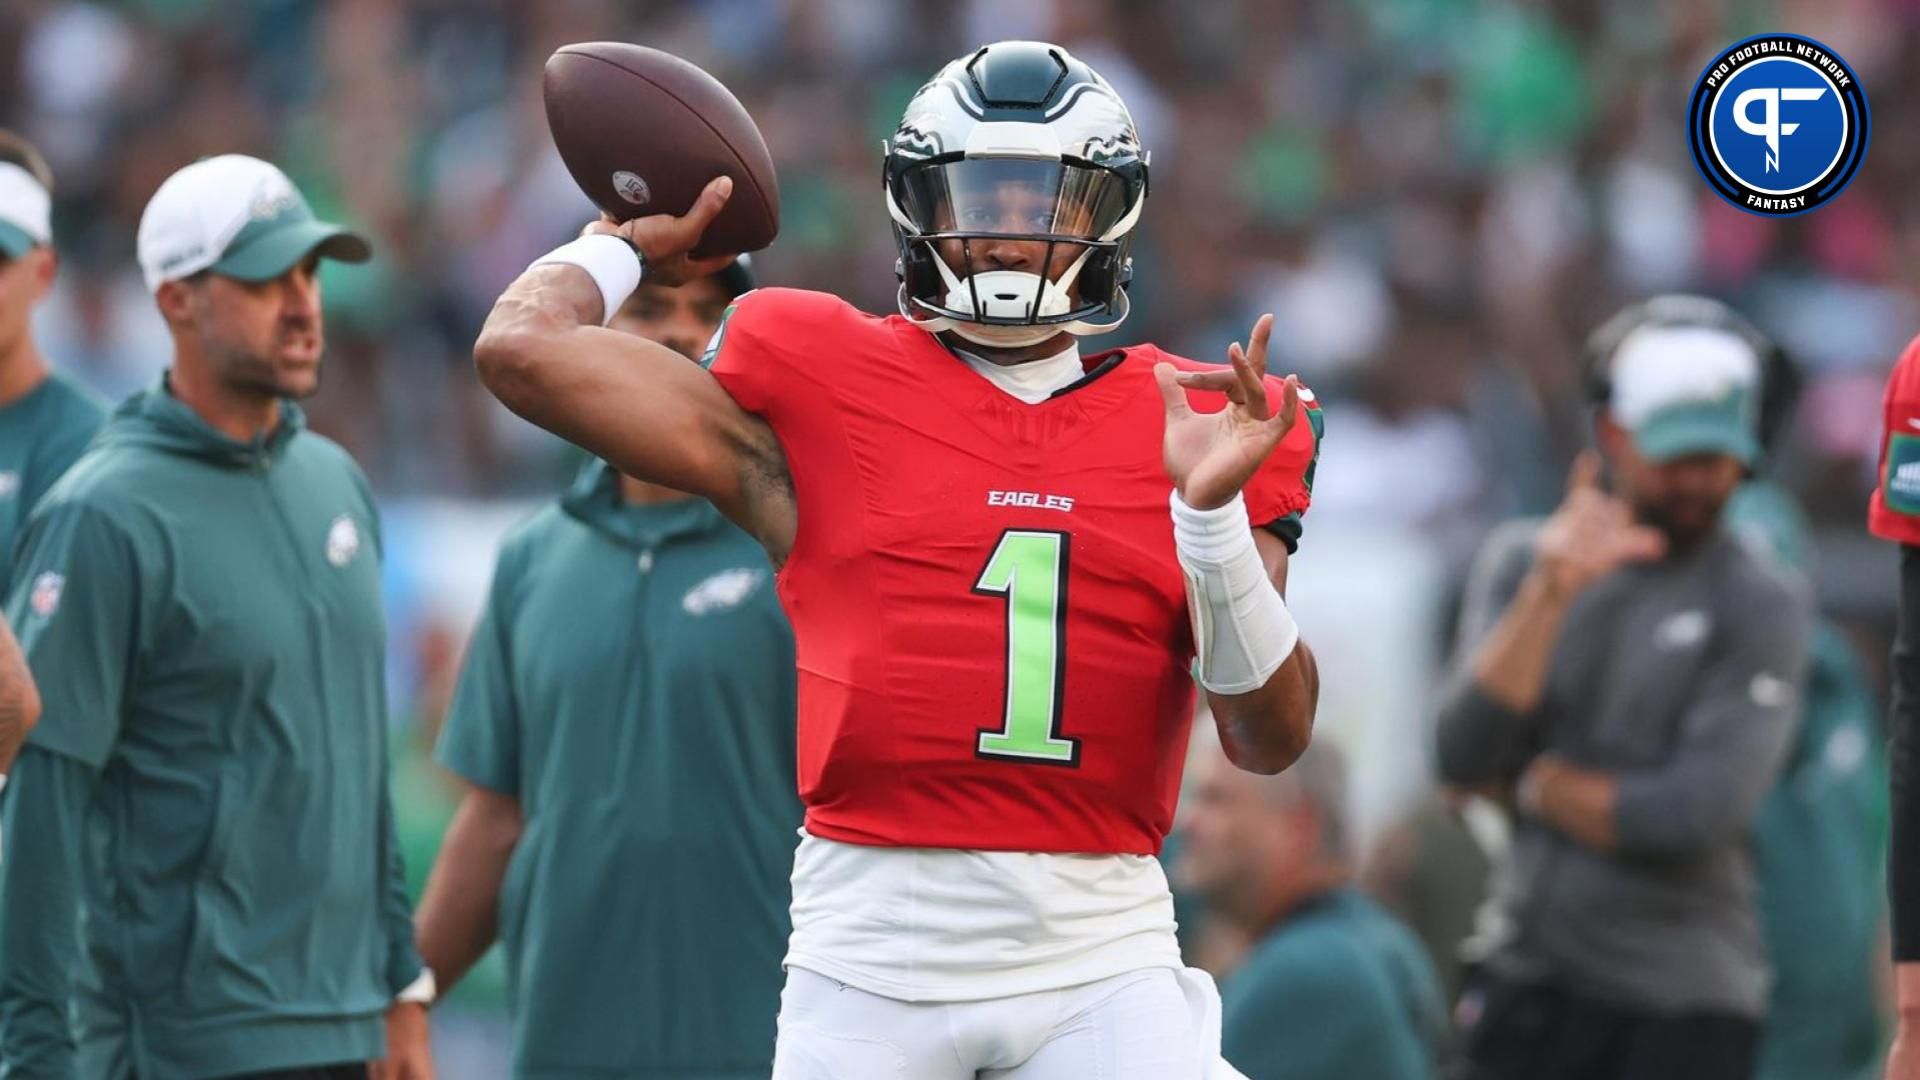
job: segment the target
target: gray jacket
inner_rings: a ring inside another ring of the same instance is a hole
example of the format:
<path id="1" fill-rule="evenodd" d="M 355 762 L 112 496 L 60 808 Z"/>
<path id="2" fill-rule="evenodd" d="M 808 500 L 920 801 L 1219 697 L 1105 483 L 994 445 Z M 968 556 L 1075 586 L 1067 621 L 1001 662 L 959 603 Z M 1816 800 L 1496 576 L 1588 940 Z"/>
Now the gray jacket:
<path id="1" fill-rule="evenodd" d="M 1811 597 L 1723 531 L 1683 557 L 1621 568 L 1576 597 L 1562 623 L 1541 702 L 1531 714 L 1517 714 L 1486 697 L 1470 674 L 1473 654 L 1513 597 L 1529 566 L 1538 520 L 1505 525 L 1490 538 L 1471 575 L 1461 617 L 1460 648 L 1438 718 L 1438 764 L 1443 780 L 1460 785 L 1513 782 L 1533 755 L 1549 749 L 1577 765 L 1610 772 L 1617 778 L 1616 853 L 1593 850 L 1535 820 L 1519 823 L 1510 857 L 1496 875 L 1490 920 L 1492 970 L 1512 979 L 1551 981 L 1572 992 L 1662 1013 L 1708 1010 L 1757 1017 L 1763 1014 L 1769 974 L 1754 900 L 1755 878 L 1749 833 L 1756 809 L 1773 782 L 1796 721 L 1812 617 Z"/>

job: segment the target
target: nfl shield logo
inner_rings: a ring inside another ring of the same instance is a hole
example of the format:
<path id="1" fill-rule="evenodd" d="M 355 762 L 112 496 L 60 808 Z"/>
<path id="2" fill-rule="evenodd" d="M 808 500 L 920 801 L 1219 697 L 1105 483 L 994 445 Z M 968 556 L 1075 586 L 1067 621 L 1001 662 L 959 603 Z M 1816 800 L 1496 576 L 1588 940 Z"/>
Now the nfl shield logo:
<path id="1" fill-rule="evenodd" d="M 64 576 L 56 572 L 44 572 L 35 579 L 30 594 L 29 603 L 33 612 L 43 618 L 51 616 L 57 609 L 64 587 Z"/>
<path id="2" fill-rule="evenodd" d="M 344 567 L 356 556 L 360 546 L 360 535 L 356 524 L 351 514 L 341 514 L 331 522 L 326 541 L 326 557 L 334 567 Z"/>

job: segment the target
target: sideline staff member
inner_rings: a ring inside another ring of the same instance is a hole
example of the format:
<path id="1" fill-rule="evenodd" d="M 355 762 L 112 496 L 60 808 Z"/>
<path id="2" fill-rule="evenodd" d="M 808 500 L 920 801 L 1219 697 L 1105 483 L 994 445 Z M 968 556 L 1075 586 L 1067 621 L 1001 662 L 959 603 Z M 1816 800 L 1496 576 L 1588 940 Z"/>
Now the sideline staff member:
<path id="1" fill-rule="evenodd" d="M 76 383 L 51 373 L 32 336 L 31 313 L 51 289 L 58 261 L 51 244 L 51 171 L 36 149 L 13 133 L 0 128 L 0 596 L 4 596 L 15 531 L 30 509 L 79 455 L 104 420 L 104 408 Z M 39 699 L 5 618 L 0 617 L 0 777 L 4 775 L 39 713 Z"/>
<path id="2" fill-rule="evenodd" d="M 528 1078 L 584 1075 L 765 1079 L 771 1068 L 790 917 L 788 880 L 802 812 L 795 786 L 795 675 L 793 644 L 764 551 L 706 500 L 624 477 L 599 460 L 588 462 L 571 492 L 515 530 L 503 544 L 486 612 L 473 638 L 437 755 L 470 784 L 419 908 L 419 945 L 442 985 L 452 985 L 498 936 L 506 948 L 513 989 L 514 1075 Z M 751 286 L 744 265 L 675 288 L 644 281 L 611 323 L 695 358 L 714 335 L 730 299 Z"/>
<path id="3" fill-rule="evenodd" d="M 0 594 L 4 594 L 16 531 L 39 498 L 74 462 L 105 420 L 105 408 L 93 395 L 70 380 L 51 372 L 32 335 L 31 314 L 52 288 L 58 264 L 50 228 L 52 173 L 35 148 L 9 131 L 0 128 Z M 12 757 L 10 750 L 0 757 L 0 771 Z"/>
<path id="4" fill-rule="evenodd" d="M 389 794 L 377 513 L 363 475 L 339 446 L 306 430 L 295 400 L 317 388 L 323 337 L 317 260 L 365 261 L 370 248 L 358 235 L 319 221 L 278 168 L 231 154 L 197 162 L 169 177 L 148 203 L 138 233 L 139 260 L 174 342 L 174 366 L 158 385 L 121 405 L 104 433 L 28 519 L 7 607 L 38 682 L 45 709 L 6 793 L 0 883 L 0 1057 L 9 1080 L 168 1080 L 215 1077 L 359 1078 L 390 1049 L 385 1077 L 429 1079 L 424 1006 L 394 999 L 425 997 L 393 834 Z"/>
<path id="5" fill-rule="evenodd" d="M 1439 766 L 1443 780 L 1463 787 L 1514 784 L 1522 817 L 1494 894 L 1500 929 L 1469 1006 L 1480 1011 L 1466 1038 L 1471 1080 L 1743 1080 L 1751 1074 L 1767 999 L 1767 965 L 1757 910 L 1750 830 L 1793 733 L 1811 626 L 1811 601 L 1722 525 L 1722 510 L 1758 453 L 1756 418 L 1761 361 L 1751 342 L 1677 298 L 1632 315 L 1624 333 L 1596 352 L 1596 433 L 1620 496 L 1602 493 L 1591 454 L 1577 463 L 1565 502 L 1544 524 L 1508 526 L 1492 537 L 1469 585 L 1461 638 L 1465 654 L 1439 714 Z"/>

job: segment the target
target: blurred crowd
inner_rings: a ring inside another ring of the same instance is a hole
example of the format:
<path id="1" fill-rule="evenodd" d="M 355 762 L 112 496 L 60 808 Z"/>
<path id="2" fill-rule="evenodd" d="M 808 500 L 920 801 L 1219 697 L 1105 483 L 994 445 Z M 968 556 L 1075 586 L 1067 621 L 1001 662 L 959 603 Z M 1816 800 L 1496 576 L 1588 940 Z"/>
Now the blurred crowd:
<path id="1" fill-rule="evenodd" d="M 44 146 L 60 178 L 57 229 L 69 271 L 44 323 L 50 354 L 113 396 L 146 383 L 163 361 L 164 346 L 130 259 L 138 209 L 164 174 L 204 153 L 244 150 L 280 162 L 328 213 L 363 224 L 381 241 L 376 267 L 328 277 L 334 347 L 315 423 L 348 443 L 383 491 L 490 495 L 548 490 L 562 467 L 555 444 L 499 413 L 468 373 L 468 345 L 503 283 L 591 213 L 550 148 L 538 90 L 542 60 L 565 41 L 620 37 L 677 52 L 711 68 L 762 124 L 782 178 L 784 234 L 762 262 L 766 281 L 836 290 L 871 311 L 892 308 L 893 255 L 880 204 L 878 146 L 919 81 L 974 42 L 1031 35 L 1068 44 L 1126 96 L 1153 157 L 1153 189 L 1137 254 L 1136 315 L 1121 334 L 1212 359 L 1264 309 L 1280 315 L 1275 369 L 1300 371 L 1336 416 L 1318 513 L 1407 519 L 1463 553 L 1491 517 L 1547 505 L 1583 429 L 1574 359 L 1583 332 L 1624 300 L 1681 287 L 1728 297 L 1793 347 L 1812 375 L 1790 477 L 1821 518 L 1853 525 L 1868 474 L 1877 381 L 1919 314 L 1907 269 L 1920 254 L 1920 225 L 1904 196 L 1920 178 L 1910 57 L 1920 6 L 1900 0 L 1776 4 L 1702 0 L 1660 5 L 1482 0 L 1229 0 L 1201 5 L 1145 0 L 708 0 L 630 5 L 604 0 L 252 0 L 132 0 L 115 4 L 14 0 L 0 14 L 0 117 Z M 1822 39 L 1853 63 L 1877 112 L 1868 162 L 1850 192 L 1813 218 L 1778 221 L 1744 215 L 1710 195 L 1689 164 L 1679 117 L 1700 65 L 1718 45 L 1772 27 Z"/>
<path id="2" fill-rule="evenodd" d="M 1103 73 L 1129 103 L 1152 158 L 1152 189 L 1135 253 L 1134 316 L 1113 342 L 1148 340 L 1201 359 L 1217 359 L 1263 310 L 1279 316 L 1272 369 L 1299 372 L 1324 401 L 1329 426 L 1308 533 L 1353 522 L 1415 534 L 1437 554 L 1450 594 L 1480 538 L 1496 520 L 1553 506 L 1571 454 L 1588 440 L 1578 361 L 1585 332 L 1627 300 L 1682 289 L 1726 298 L 1785 344 L 1802 367 L 1807 387 L 1775 475 L 1805 506 L 1826 559 L 1814 566 L 1822 596 L 1877 666 L 1891 618 L 1890 564 L 1861 537 L 1884 373 L 1920 322 L 1920 123 L 1920 1 L 1688 0 L 1652 5 L 1606 0 L 827 0 L 231 0 L 8 0 L 0 9 L 0 119 L 43 147 L 58 177 L 55 230 L 64 265 L 56 298 L 42 309 L 41 342 L 54 362 L 115 399 L 153 380 L 169 347 L 131 257 L 139 210 L 164 175 L 206 153 L 244 151 L 282 164 L 326 218 L 358 224 L 377 241 L 371 267 L 328 267 L 329 364 L 311 422 L 352 450 L 384 498 L 526 498 L 558 490 L 574 461 L 566 447 L 500 409 L 473 378 L 469 346 L 503 285 L 593 214 L 551 148 L 538 89 L 544 57 L 570 40 L 626 39 L 684 55 L 719 75 L 760 123 L 781 176 L 783 233 L 758 264 L 763 282 L 834 290 L 870 312 L 893 309 L 893 251 L 880 198 L 880 145 L 912 91 L 943 62 L 983 41 L 1030 37 L 1060 41 Z M 1699 68 L 1718 47 L 1776 28 L 1816 37 L 1852 63 L 1875 113 L 1870 150 L 1852 188 L 1810 218 L 1760 219 L 1714 198 L 1689 162 L 1681 118 Z M 431 739 L 458 653 L 458 636 L 433 623 L 406 640 L 419 670 L 408 739 Z"/>

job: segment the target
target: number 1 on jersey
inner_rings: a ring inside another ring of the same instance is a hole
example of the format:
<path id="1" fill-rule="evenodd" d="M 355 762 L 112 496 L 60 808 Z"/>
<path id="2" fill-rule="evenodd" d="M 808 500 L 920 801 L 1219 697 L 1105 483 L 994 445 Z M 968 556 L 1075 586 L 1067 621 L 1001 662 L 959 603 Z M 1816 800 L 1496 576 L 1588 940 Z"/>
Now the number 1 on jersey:
<path id="1" fill-rule="evenodd" d="M 1077 765 L 1081 741 L 1059 735 L 1064 658 L 1069 537 L 1065 532 L 1010 529 L 1003 533 L 972 591 L 978 594 L 1003 596 L 1006 603 L 1007 658 L 1003 723 L 997 728 L 978 732 L 976 751 L 981 756 L 1030 762 Z"/>

